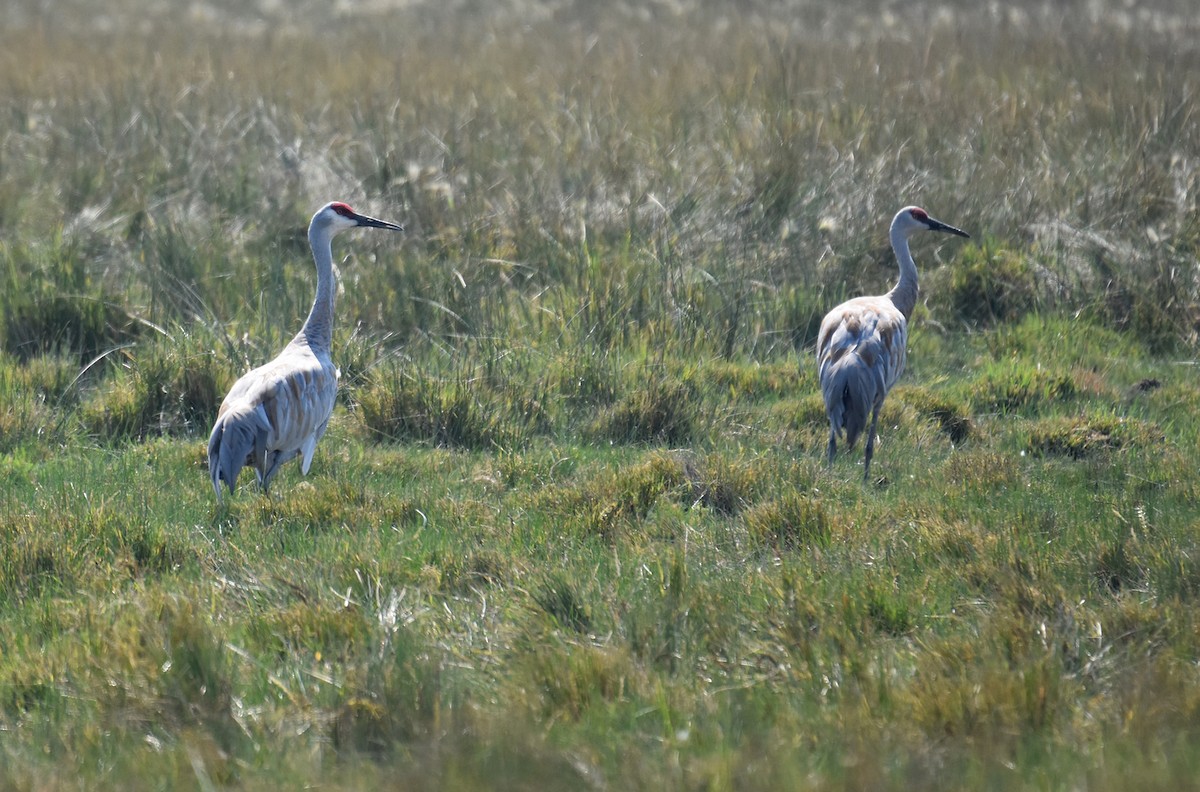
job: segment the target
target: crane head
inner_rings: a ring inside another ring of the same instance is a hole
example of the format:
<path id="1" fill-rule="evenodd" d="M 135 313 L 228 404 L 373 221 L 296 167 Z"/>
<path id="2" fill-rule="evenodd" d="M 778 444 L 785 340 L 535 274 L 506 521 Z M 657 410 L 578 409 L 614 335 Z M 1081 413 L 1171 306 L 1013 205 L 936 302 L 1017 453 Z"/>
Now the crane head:
<path id="1" fill-rule="evenodd" d="M 399 231 L 404 231 L 402 226 L 357 213 L 347 203 L 335 201 L 327 204 L 314 215 L 310 225 L 315 228 L 323 228 L 331 235 L 343 230 L 358 227 L 368 227 L 389 229 Z"/>
<path id="2" fill-rule="evenodd" d="M 918 231 L 937 231 L 957 235 L 968 239 L 970 234 L 933 218 L 922 208 L 914 206 L 908 206 L 898 212 L 893 221 L 892 226 L 893 231 L 900 231 L 906 237 Z"/>

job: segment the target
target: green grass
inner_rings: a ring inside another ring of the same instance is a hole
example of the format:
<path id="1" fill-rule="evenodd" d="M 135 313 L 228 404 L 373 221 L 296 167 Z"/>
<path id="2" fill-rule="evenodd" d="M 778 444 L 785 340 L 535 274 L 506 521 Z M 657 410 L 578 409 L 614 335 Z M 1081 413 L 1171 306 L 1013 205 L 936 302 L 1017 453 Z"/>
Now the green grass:
<path id="1" fill-rule="evenodd" d="M 771 4 L 405 6 L 378 12 L 311 3 L 275 10 L 221 3 L 190 11 L 133 0 L 42 7 L 16 0 L 0 36 L 0 661 L 0 785 L 6 788 L 653 789 L 1176 789 L 1193 787 L 1200 768 L 1200 470 L 1197 170 L 1195 13 L 1181 0 L 1125 5 Z M 303 226 L 317 205 L 336 198 L 408 227 L 403 238 L 350 232 L 334 244 L 340 279 L 334 355 L 343 372 L 339 405 L 306 479 L 290 464 L 264 498 L 248 483 L 218 508 L 203 446 L 220 398 L 239 374 L 275 354 L 304 319 L 314 286 Z M 861 447 L 825 468 L 827 430 L 811 349 L 822 314 L 844 297 L 884 291 L 896 276 L 885 224 L 907 202 L 970 231 L 972 240 L 915 239 L 923 290 L 909 341 L 909 368 L 883 410 L 872 483 L 861 483 Z"/>

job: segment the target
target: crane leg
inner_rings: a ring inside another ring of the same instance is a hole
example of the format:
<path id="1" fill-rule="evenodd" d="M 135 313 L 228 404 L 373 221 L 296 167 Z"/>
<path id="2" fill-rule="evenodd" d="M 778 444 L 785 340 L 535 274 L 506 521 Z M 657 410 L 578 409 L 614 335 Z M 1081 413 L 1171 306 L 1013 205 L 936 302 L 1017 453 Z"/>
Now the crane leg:
<path id="1" fill-rule="evenodd" d="M 271 482 L 282 463 L 282 455 L 278 450 L 268 455 L 267 462 L 259 481 L 261 490 L 264 494 L 267 492 Z"/>
<path id="2" fill-rule="evenodd" d="M 881 405 L 880 403 L 873 408 L 871 423 L 868 429 L 865 451 L 864 474 L 864 481 L 869 480 L 869 468 L 873 455 L 876 436 L 876 431 Z"/>
<path id="3" fill-rule="evenodd" d="M 828 467 L 832 467 L 836 453 L 837 443 L 836 445 L 837 429 L 831 429 L 828 445 L 827 452 L 828 461 L 827 462 Z"/>
<path id="4" fill-rule="evenodd" d="M 262 492 L 266 493 L 272 480 L 282 465 L 299 455 L 300 451 L 298 450 L 285 456 L 282 452 L 277 451 L 272 454 L 269 465 L 266 471 L 262 476 L 260 483 Z"/>

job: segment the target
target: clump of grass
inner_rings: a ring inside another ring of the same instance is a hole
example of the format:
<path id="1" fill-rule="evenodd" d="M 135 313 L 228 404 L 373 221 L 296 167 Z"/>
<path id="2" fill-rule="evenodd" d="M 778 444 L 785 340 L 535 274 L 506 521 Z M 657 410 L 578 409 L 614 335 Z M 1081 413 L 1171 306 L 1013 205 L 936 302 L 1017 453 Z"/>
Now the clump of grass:
<path id="1" fill-rule="evenodd" d="M 823 288 L 818 289 L 792 287 L 782 294 L 784 327 L 790 328 L 790 341 L 793 348 L 805 356 L 815 347 L 821 323 L 826 312 L 835 305 L 842 301 L 837 293 L 830 294 Z M 811 359 L 802 360 L 801 367 L 815 364 Z"/>
<path id="2" fill-rule="evenodd" d="M 80 381 L 84 372 L 73 359 L 57 355 L 47 355 L 24 360 L 7 375 L 13 377 L 13 386 L 26 390 L 38 400 L 58 410 L 70 407 L 77 403 L 82 387 Z M 8 363 L 6 358 L 0 365 Z"/>
<path id="3" fill-rule="evenodd" d="M 986 350 L 994 362 L 1002 365 L 1004 361 L 1023 360 L 1043 361 L 1056 360 L 1061 371 L 1088 371 L 1103 372 L 1110 369 L 1114 360 L 1135 361 L 1145 357 L 1146 349 L 1136 342 L 1136 338 L 1090 320 L 1086 316 L 1036 313 L 1024 316 L 1019 322 L 998 325 L 982 337 Z"/>
<path id="4" fill-rule="evenodd" d="M 833 520 L 821 502 L 808 495 L 789 491 L 777 498 L 757 504 L 746 511 L 742 518 L 751 537 L 782 552 L 808 547 L 823 547 L 829 543 L 833 532 Z"/>
<path id="5" fill-rule="evenodd" d="M 178 336 L 155 339 L 123 351 L 109 363 L 115 373 L 98 385 L 81 405 L 77 414 L 85 432 L 94 437 L 107 441 L 142 440 L 155 436 L 205 432 L 214 419 L 224 394 L 223 386 L 229 375 L 223 360 L 206 343 L 209 337 L 202 335 L 193 336 L 181 331 Z"/>
<path id="6" fill-rule="evenodd" d="M 644 461 L 616 470 L 605 470 L 584 481 L 553 485 L 542 489 L 534 496 L 532 507 L 565 520 L 567 525 L 575 525 L 585 533 L 615 539 L 628 529 L 644 520 L 661 498 L 669 493 L 683 491 L 688 483 L 683 462 L 673 454 L 655 450 Z"/>
<path id="7" fill-rule="evenodd" d="M 474 550 L 464 553 L 455 553 L 439 560 L 436 570 L 436 589 L 457 594 L 466 594 L 490 587 L 500 586 L 518 576 L 519 572 L 510 559 L 498 553 L 485 550 Z"/>
<path id="8" fill-rule="evenodd" d="M 565 360 L 557 361 L 550 367 L 557 381 L 555 389 L 573 407 L 583 410 L 591 410 L 612 404 L 616 400 L 620 387 L 619 375 L 614 357 L 595 350 L 590 350 L 580 354 L 572 354 Z"/>
<path id="9" fill-rule="evenodd" d="M 1104 453 L 1130 447 L 1149 448 L 1163 441 L 1162 432 L 1152 425 L 1137 419 L 1095 413 L 1087 415 L 1045 419 L 1035 423 L 1029 428 L 1027 450 L 1036 456 L 1063 456 L 1077 461 Z"/>
<path id="10" fill-rule="evenodd" d="M 1129 728 L 1139 735 L 1139 743 L 1143 746 L 1160 742 L 1170 743 L 1184 735 L 1185 739 L 1194 737 L 1195 718 L 1200 716 L 1200 699 L 1187 677 L 1188 665 L 1177 658 L 1165 654 L 1147 658 L 1135 657 L 1124 673 L 1114 673 L 1112 681 L 1106 687 L 1111 693 L 1113 710 L 1123 713 Z M 1130 777 L 1127 783 L 1136 784 L 1136 779 Z"/>
<path id="11" fill-rule="evenodd" d="M 722 397 L 734 401 L 741 400 L 758 401 L 794 395 L 807 387 L 815 387 L 808 374 L 815 371 L 788 359 L 765 363 L 714 359 L 705 363 L 698 376 L 701 380 L 712 385 Z"/>
<path id="12" fill-rule="evenodd" d="M 390 755 L 398 746 L 433 736 L 443 719 L 443 712 L 452 712 L 452 699 L 445 690 L 446 684 L 438 658 L 428 650 L 418 636 L 403 628 L 396 628 L 389 633 L 381 651 L 362 664 L 350 668 L 339 690 L 339 702 L 334 712 L 330 735 L 335 750 L 348 757 L 361 754 L 383 758 Z"/>
<path id="13" fill-rule="evenodd" d="M 642 372 L 645 376 L 630 386 L 630 390 L 613 406 L 603 409 L 588 428 L 587 433 L 591 436 L 611 442 L 661 444 L 672 446 L 683 445 L 692 439 L 700 424 L 699 394 L 689 378 L 677 379 L 664 372 L 651 370 Z"/>
<path id="14" fill-rule="evenodd" d="M 576 722 L 597 703 L 620 701 L 633 687 L 634 670 L 627 654 L 618 649 L 587 644 L 576 645 L 549 636 L 538 639 L 517 658 L 516 666 L 522 678 L 528 679 L 528 688 L 535 693 L 526 703 L 537 707 L 539 717 L 568 719 Z"/>
<path id="15" fill-rule="evenodd" d="M 866 610 L 864 616 L 873 629 L 890 636 L 896 637 L 906 635 L 915 628 L 915 619 L 905 598 L 889 587 L 874 585 L 869 587 L 866 596 Z"/>
<path id="16" fill-rule="evenodd" d="M 440 447 L 469 449 L 508 448 L 516 442 L 519 427 L 538 421 L 543 415 L 535 402 L 520 404 L 505 400 L 482 381 L 460 373 L 448 379 L 403 371 L 400 366 L 386 366 L 374 369 L 356 395 L 356 406 L 362 422 L 373 438 L 405 442 L 420 442 Z"/>
<path id="17" fill-rule="evenodd" d="M 767 415 L 770 424 L 786 430 L 799 431 L 814 437 L 828 432 L 829 424 L 822 395 L 815 387 L 813 391 L 797 398 L 783 399 L 771 406 Z"/>
<path id="18" fill-rule="evenodd" d="M 48 354 L 71 354 L 84 362 L 107 350 L 136 338 L 141 328 L 116 302 L 102 295 L 74 296 L 55 295 L 42 297 L 27 297 L 15 303 L 6 316 L 5 347 L 12 354 L 25 359 Z"/>
<path id="19" fill-rule="evenodd" d="M 0 673 L 0 706 L 7 712 L 28 717 L 30 713 L 49 712 L 62 708 L 63 691 L 46 672 L 43 657 L 37 662 L 8 662 Z"/>
<path id="20" fill-rule="evenodd" d="M 1160 598 L 1178 603 L 1185 608 L 1200 599 L 1200 562 L 1196 551 L 1200 548 L 1194 538 L 1181 542 L 1160 540 L 1152 541 L 1143 539 L 1135 544 L 1133 556 L 1137 569 L 1142 572 L 1144 584 Z M 1196 529 L 1197 525 L 1191 525 L 1188 530 Z"/>
<path id="21" fill-rule="evenodd" d="M 1162 354 L 1182 344 L 1194 345 L 1200 335 L 1200 309 L 1195 302 L 1195 295 L 1183 281 L 1181 274 L 1172 262 L 1156 257 L 1149 262 L 1139 262 L 1140 266 L 1126 267 L 1124 262 L 1109 262 L 1102 253 L 1095 259 L 1105 278 L 1102 296 L 1090 302 L 1085 313 L 1103 326 L 1134 335 L 1151 353 Z"/>
<path id="22" fill-rule="evenodd" d="M 682 463 L 672 455 L 656 453 L 643 462 L 610 475 L 602 476 L 594 482 L 593 487 L 584 497 L 589 506 L 584 515 L 589 531 L 612 537 L 621 529 L 645 519 L 660 497 L 683 486 L 685 480 Z"/>
<path id="23" fill-rule="evenodd" d="M 158 524 L 148 523 L 143 515 L 124 506 L 119 496 L 103 497 L 98 495 L 81 503 L 56 503 L 54 519 L 37 521 L 11 515 L 0 522 L 0 534 L 5 538 L 0 553 L 0 590 L 17 599 L 37 595 L 46 590 L 72 591 L 87 587 L 99 574 L 118 573 L 127 579 L 157 578 L 175 574 L 196 560 L 195 551 L 182 537 Z"/>
<path id="24" fill-rule="evenodd" d="M 923 654 L 911 698 L 906 702 L 906 710 L 913 723 L 932 737 L 955 740 L 1011 741 L 1021 735 L 1039 734 L 1054 728 L 1064 716 L 1077 687 L 1062 671 L 1062 662 L 1053 649 L 1042 650 L 1040 641 L 1028 634 L 1029 627 L 1005 623 L 1003 633 L 1009 647 L 993 647 L 994 651 L 980 652 L 953 640 L 942 641 Z M 1024 670 L 1016 675 L 1003 657 L 1014 656 Z"/>
<path id="25" fill-rule="evenodd" d="M 381 365 L 386 365 L 389 359 L 400 353 L 390 347 L 393 340 L 389 335 L 368 333 L 359 323 L 344 338 L 335 333 L 334 342 L 334 359 L 339 371 L 339 383 L 338 396 L 339 402 L 351 409 L 355 408 L 358 391 L 369 384 L 372 370 Z"/>
<path id="26" fill-rule="evenodd" d="M 94 398 L 82 406 L 79 416 L 85 432 L 98 439 L 109 441 L 117 441 L 144 437 L 154 430 L 154 417 L 147 414 L 148 395 L 140 389 L 134 379 L 106 386 L 103 398 Z"/>
<path id="27" fill-rule="evenodd" d="M 127 343 L 137 337 L 142 327 L 129 313 L 122 299 L 104 289 L 91 275 L 83 251 L 59 239 L 42 247 L 0 246 L 0 271 L 6 274 L 4 297 L 3 349 L 23 361 L 46 355 L 67 355 L 85 363 L 108 349 Z"/>
<path id="28" fill-rule="evenodd" d="M 987 546 L 986 540 L 979 535 L 978 531 L 958 523 L 939 520 L 925 520 L 917 527 L 917 535 L 931 557 L 942 560 L 950 564 L 956 564 L 976 560 Z"/>
<path id="29" fill-rule="evenodd" d="M 72 568 L 71 549 L 63 540 L 62 536 L 51 533 L 44 524 L 36 524 L 31 518 L 17 519 L 9 517 L 2 526 L 3 542 L 0 548 L 0 588 L 9 599 L 38 594 L 44 585 L 63 580 L 70 580 L 73 575 Z"/>
<path id="30" fill-rule="evenodd" d="M 989 327 L 1018 320 L 1025 315 L 1042 310 L 1044 303 L 1039 292 L 1035 268 L 1026 254 L 1003 248 L 996 239 L 985 239 L 981 244 L 962 246 L 951 263 L 930 273 L 928 286 L 922 290 L 930 296 L 931 309 L 937 312 L 945 311 L 959 325 L 970 328 Z"/>
<path id="31" fill-rule="evenodd" d="M 703 621 L 702 608 L 695 591 L 684 560 L 677 554 L 657 563 L 652 570 L 650 582 L 637 604 L 624 615 L 620 628 L 633 656 L 641 661 L 674 674 L 694 657 L 690 650 L 696 647 L 699 639 L 698 632 Z"/>
<path id="32" fill-rule="evenodd" d="M 151 633 L 152 639 L 158 638 L 158 645 L 149 644 L 149 659 L 159 660 L 160 684 L 178 727 L 197 721 L 213 733 L 219 744 L 229 747 L 242 735 L 233 718 L 232 701 L 237 682 L 230 655 L 209 621 L 189 603 L 171 600 L 159 615 L 158 630 Z"/>
<path id="33" fill-rule="evenodd" d="M 1144 573 L 1131 553 L 1128 540 L 1123 538 L 1104 543 L 1094 563 L 1094 575 L 1099 585 L 1110 593 L 1118 594 L 1140 584 L 1144 577 Z"/>
<path id="34" fill-rule="evenodd" d="M 944 394 L 937 393 L 926 388 L 907 386 L 895 390 L 895 398 L 914 408 L 921 418 L 935 422 L 943 433 L 956 445 L 960 445 L 971 437 L 974 428 L 967 405 Z"/>
<path id="35" fill-rule="evenodd" d="M 149 525 L 124 515 L 114 515 L 108 518 L 109 525 L 105 526 L 106 531 L 96 530 L 94 535 L 100 539 L 108 539 L 113 545 L 114 562 L 121 568 L 126 569 L 131 576 L 156 576 L 178 572 L 186 563 L 195 561 L 195 554 L 192 548 L 180 541 L 179 537 L 156 525 Z"/>
<path id="36" fill-rule="evenodd" d="M 530 452 L 502 451 L 495 460 L 495 473 L 497 482 L 509 489 L 546 485 L 566 478 L 575 470 L 576 460 L 562 453 L 563 449 L 556 445 Z"/>
<path id="37" fill-rule="evenodd" d="M 1061 583 L 1040 563 L 1037 554 L 1010 547 L 999 552 L 1007 553 L 998 558 L 993 555 L 983 556 L 963 566 L 960 571 L 962 579 L 971 586 L 994 601 L 1003 603 L 1021 618 L 1050 618 L 1062 612 L 1064 595 Z"/>
<path id="38" fill-rule="evenodd" d="M 585 634 L 591 631 L 593 622 L 590 610 L 577 592 L 574 584 L 561 575 L 554 575 L 533 593 L 533 600 L 559 627 L 579 633 Z"/>
<path id="39" fill-rule="evenodd" d="M 365 491 L 342 479 L 324 480 L 319 487 L 305 482 L 291 487 L 286 498 L 260 497 L 252 478 L 241 482 L 251 509 L 262 525 L 271 527 L 282 536 L 291 537 L 341 530 L 367 519 L 377 525 L 404 526 L 412 524 L 420 519 L 419 510 L 411 500 L 401 495 Z M 309 475 L 320 475 L 316 461 Z M 287 486 L 281 479 L 273 486 Z M 298 470 L 294 464 L 287 470 Z"/>
<path id="40" fill-rule="evenodd" d="M 1020 484 L 1022 478 L 1016 455 L 999 453 L 990 449 L 969 449 L 959 451 L 946 460 L 943 475 L 945 480 L 970 492 L 979 493 L 993 493 L 1012 488 Z"/>
<path id="41" fill-rule="evenodd" d="M 90 706 L 75 713 L 93 724 L 97 716 L 119 735 L 132 733 L 144 737 L 149 734 L 157 741 L 214 746 L 209 772 L 229 783 L 236 773 L 236 759 L 251 747 L 234 716 L 234 697 L 243 680 L 209 616 L 198 603 L 206 598 L 155 592 L 129 600 L 103 602 L 76 600 L 92 626 L 70 644 L 55 642 L 48 647 L 54 663 L 75 667 L 73 686 L 88 693 Z"/>
<path id="42" fill-rule="evenodd" d="M 328 599 L 305 597 L 284 605 L 266 610 L 261 617 L 251 622 L 247 633 L 249 640 L 248 647 L 257 654 L 265 653 L 280 659 L 295 657 L 308 659 L 317 658 L 332 662 L 345 662 L 367 654 L 375 637 L 361 609 L 353 607 L 339 607 L 342 603 L 333 604 Z"/>
<path id="43" fill-rule="evenodd" d="M 0 353 L 0 398 L 5 404 L 4 412 L 0 412 L 0 452 L 10 452 L 22 446 L 61 437 L 66 424 L 66 417 L 76 402 L 78 391 L 71 388 L 78 378 L 78 366 L 72 361 L 60 356 L 43 356 L 22 364 L 6 353 Z"/>
<path id="44" fill-rule="evenodd" d="M 1031 361 L 1014 359 L 985 364 L 982 371 L 970 387 L 969 398 L 975 411 L 1007 413 L 1027 411 L 1035 412 L 1053 405 L 1062 405 L 1069 402 L 1075 395 L 1077 390 L 1074 380 L 1069 373 L 1052 371 Z"/>
<path id="45" fill-rule="evenodd" d="M 687 506 L 700 504 L 724 516 L 736 515 L 757 499 L 766 488 L 770 473 L 754 461 L 735 460 L 722 453 L 713 453 L 700 460 L 694 460 L 687 456 L 683 457 L 683 469 L 690 486 L 687 496 Z"/>

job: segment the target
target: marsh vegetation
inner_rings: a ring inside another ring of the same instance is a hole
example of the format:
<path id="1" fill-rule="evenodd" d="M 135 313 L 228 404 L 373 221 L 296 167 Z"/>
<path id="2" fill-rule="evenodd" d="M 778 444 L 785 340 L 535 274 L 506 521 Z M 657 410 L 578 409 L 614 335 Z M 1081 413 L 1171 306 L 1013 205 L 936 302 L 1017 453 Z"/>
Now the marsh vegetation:
<path id="1" fill-rule="evenodd" d="M 300 4 L 14 3 L 0 35 L 0 786 L 17 789 L 108 788 L 704 789 L 1186 789 L 1200 776 L 1200 472 L 1199 468 L 1200 127 L 1194 114 L 1200 21 L 1189 3 L 583 2 Z M 291 464 L 262 498 L 247 484 L 219 510 L 207 478 L 204 441 L 222 395 L 237 376 L 281 349 L 312 302 L 313 271 L 303 233 L 312 210 L 333 198 L 407 225 L 404 239 L 347 233 L 337 241 L 339 405 L 307 478 Z M 822 313 L 847 295 L 882 292 L 895 278 L 886 222 L 911 202 L 972 233 L 970 243 L 913 242 L 922 284 L 905 374 L 884 410 L 870 486 L 849 456 L 824 469 L 825 422 L 811 349 Z"/>

